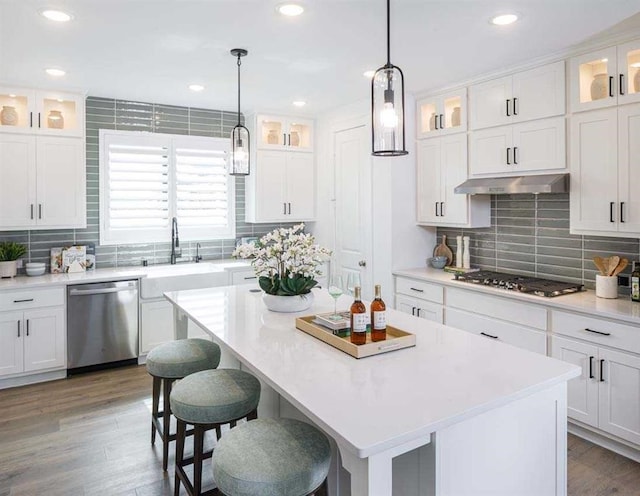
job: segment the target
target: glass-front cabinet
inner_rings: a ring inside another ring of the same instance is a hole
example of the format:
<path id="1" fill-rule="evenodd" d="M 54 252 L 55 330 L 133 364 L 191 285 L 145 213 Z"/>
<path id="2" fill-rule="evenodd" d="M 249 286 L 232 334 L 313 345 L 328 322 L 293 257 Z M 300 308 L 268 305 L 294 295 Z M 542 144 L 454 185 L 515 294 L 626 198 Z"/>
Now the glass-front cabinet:
<path id="1" fill-rule="evenodd" d="M 257 148 L 262 149 L 297 151 L 304 151 L 309 152 L 313 150 L 313 136 L 314 130 L 313 121 L 305 119 L 259 114 L 256 117 L 256 138 Z"/>
<path id="2" fill-rule="evenodd" d="M 467 128 L 467 109 L 466 105 L 467 99 L 467 92 L 465 87 L 454 92 L 422 99 L 417 102 L 417 139 L 465 131 Z"/>
<path id="3" fill-rule="evenodd" d="M 0 132 L 27 133 L 63 136 L 75 136 L 82 137 L 84 133 L 84 97 L 80 95 L 53 91 L 40 91 L 10 87 L 0 87 Z"/>
<path id="4" fill-rule="evenodd" d="M 578 56 L 571 60 L 571 110 L 574 112 L 601 108 L 640 101 L 640 40 Z"/>

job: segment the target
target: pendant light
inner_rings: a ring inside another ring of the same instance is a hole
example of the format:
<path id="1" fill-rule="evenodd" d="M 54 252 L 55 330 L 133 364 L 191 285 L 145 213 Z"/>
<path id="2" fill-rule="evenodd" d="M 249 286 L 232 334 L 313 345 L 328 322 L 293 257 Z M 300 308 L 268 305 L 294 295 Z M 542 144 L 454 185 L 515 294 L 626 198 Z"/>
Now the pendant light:
<path id="1" fill-rule="evenodd" d="M 372 156 L 400 156 L 408 154 L 405 148 L 404 101 L 404 81 L 401 69 L 391 64 L 390 57 L 390 0 L 387 0 L 387 63 L 376 71 L 372 79 L 371 105 L 372 109 Z"/>
<path id="2" fill-rule="evenodd" d="M 237 48 L 230 51 L 231 55 L 237 58 L 238 76 L 237 80 L 238 82 L 238 121 L 231 134 L 232 150 L 231 156 L 229 162 L 229 174 L 236 176 L 245 176 L 250 174 L 250 138 L 248 129 L 241 124 L 240 101 L 240 75 L 241 57 L 247 56 L 248 50 Z"/>

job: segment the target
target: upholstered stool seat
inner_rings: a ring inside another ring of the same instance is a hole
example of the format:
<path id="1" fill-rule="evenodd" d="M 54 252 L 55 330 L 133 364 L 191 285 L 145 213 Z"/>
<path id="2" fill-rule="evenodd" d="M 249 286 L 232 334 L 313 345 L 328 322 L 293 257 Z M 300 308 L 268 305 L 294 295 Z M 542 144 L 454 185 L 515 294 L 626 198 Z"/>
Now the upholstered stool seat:
<path id="1" fill-rule="evenodd" d="M 261 389 L 260 382 L 252 375 L 244 371 L 233 369 L 215 369 L 194 373 L 177 382 L 173 388 L 170 397 L 172 411 L 178 422 L 176 444 L 175 494 L 179 493 L 180 483 L 182 483 L 190 495 L 200 495 L 202 482 L 202 460 L 212 457 L 212 451 L 204 452 L 204 433 L 215 428 L 217 440 L 221 438 L 221 427 L 225 424 L 235 427 L 238 420 L 245 418 L 251 420 L 256 418 Z M 194 454 L 192 458 L 184 459 L 184 444 L 187 425 L 193 425 Z M 192 484 L 183 468 L 193 462 L 193 482 Z"/>
<path id="2" fill-rule="evenodd" d="M 147 371 L 153 376 L 152 411 L 152 445 L 155 441 L 156 431 L 160 436 L 163 443 L 163 470 L 167 470 L 169 443 L 174 440 L 176 435 L 170 433 L 171 408 L 169 400 L 173 382 L 195 372 L 216 368 L 220 361 L 220 349 L 218 345 L 205 339 L 194 338 L 174 341 L 162 344 L 152 349 L 147 355 L 146 364 Z M 160 394 L 162 388 L 163 410 L 159 412 Z"/>
<path id="3" fill-rule="evenodd" d="M 297 420 L 282 418 L 280 419 L 259 419 L 233 429 L 225 434 L 218 444 L 213 454 L 213 473 L 220 492 L 227 496 L 304 496 L 312 494 L 326 494 L 326 479 L 329 469 L 331 455 L 329 443 L 325 435 L 313 426 Z"/>

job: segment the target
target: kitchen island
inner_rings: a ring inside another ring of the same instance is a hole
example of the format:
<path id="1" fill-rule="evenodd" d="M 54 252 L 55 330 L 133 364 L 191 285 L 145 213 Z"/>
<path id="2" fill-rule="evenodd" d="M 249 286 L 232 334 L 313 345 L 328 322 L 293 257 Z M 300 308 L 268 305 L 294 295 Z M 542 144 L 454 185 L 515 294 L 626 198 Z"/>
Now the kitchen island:
<path id="1" fill-rule="evenodd" d="M 416 346 L 358 360 L 294 328 L 296 315 L 268 312 L 258 292 L 252 292 L 249 285 L 165 293 L 175 308 L 177 338 L 185 338 L 189 318 L 206 331 L 219 345 L 276 392 L 279 397 L 297 409 L 335 441 L 342 465 L 351 475 L 349 484 L 344 477 L 331 477 L 331 495 L 388 496 L 394 493 L 424 495 L 566 495 L 566 381 L 580 374 L 579 367 L 388 309 L 387 323 L 416 334 Z M 325 291 L 314 290 L 315 304 L 303 315 L 331 311 L 334 305 Z M 416 453 L 409 470 L 405 465 L 402 479 L 409 477 L 415 481 L 393 479 L 395 458 L 407 453 Z M 341 297 L 339 307 L 350 305 L 350 297 Z"/>

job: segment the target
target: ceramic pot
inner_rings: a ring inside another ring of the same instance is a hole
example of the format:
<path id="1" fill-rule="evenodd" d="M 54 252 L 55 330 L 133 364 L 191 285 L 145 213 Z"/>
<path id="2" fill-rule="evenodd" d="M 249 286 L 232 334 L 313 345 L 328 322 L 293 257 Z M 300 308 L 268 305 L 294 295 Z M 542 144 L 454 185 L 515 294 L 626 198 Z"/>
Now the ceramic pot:
<path id="1" fill-rule="evenodd" d="M 640 93 L 640 69 L 638 69 L 635 74 L 633 81 L 634 81 L 634 92 L 639 93 Z"/>
<path id="2" fill-rule="evenodd" d="M 52 129 L 64 129 L 64 119 L 61 111 L 57 110 L 51 110 L 48 115 L 47 121 L 48 123 L 48 127 Z"/>
<path id="3" fill-rule="evenodd" d="M 598 274 L 596 276 L 596 296 L 600 298 L 612 299 L 616 299 L 618 296 L 618 287 L 617 276 L 605 276 Z"/>
<path id="4" fill-rule="evenodd" d="M 274 129 L 270 129 L 267 135 L 267 144 L 273 145 L 277 145 L 278 143 L 278 139 L 279 137 L 277 131 Z"/>
<path id="5" fill-rule="evenodd" d="M 290 313 L 303 311 L 309 309 L 313 303 L 314 299 L 313 291 L 303 295 L 287 296 L 264 294 L 263 297 L 263 301 L 269 310 L 276 312 Z"/>
<path id="6" fill-rule="evenodd" d="M 16 126 L 18 122 L 18 115 L 15 107 L 11 106 L 3 106 L 0 112 L 0 121 L 2 125 L 12 126 Z"/>
<path id="7" fill-rule="evenodd" d="M 289 141 L 290 146 L 293 146 L 298 147 L 300 144 L 300 137 L 298 132 L 293 130 L 290 134 Z"/>
<path id="8" fill-rule="evenodd" d="M 435 130 L 435 126 L 436 114 L 434 113 L 432 113 L 429 120 L 429 130 L 431 131 Z"/>
<path id="9" fill-rule="evenodd" d="M 595 75 L 591 84 L 590 90 L 591 96 L 592 101 L 602 99 L 607 97 L 608 93 L 608 74 L 604 73 L 600 73 Z"/>
<path id="10" fill-rule="evenodd" d="M 456 127 L 460 126 L 461 122 L 461 109 L 459 106 L 455 107 L 454 108 L 451 115 L 451 123 L 452 127 Z"/>
<path id="11" fill-rule="evenodd" d="M 0 264 L 0 278 L 11 278 L 17 275 L 17 261 L 2 261 Z"/>

